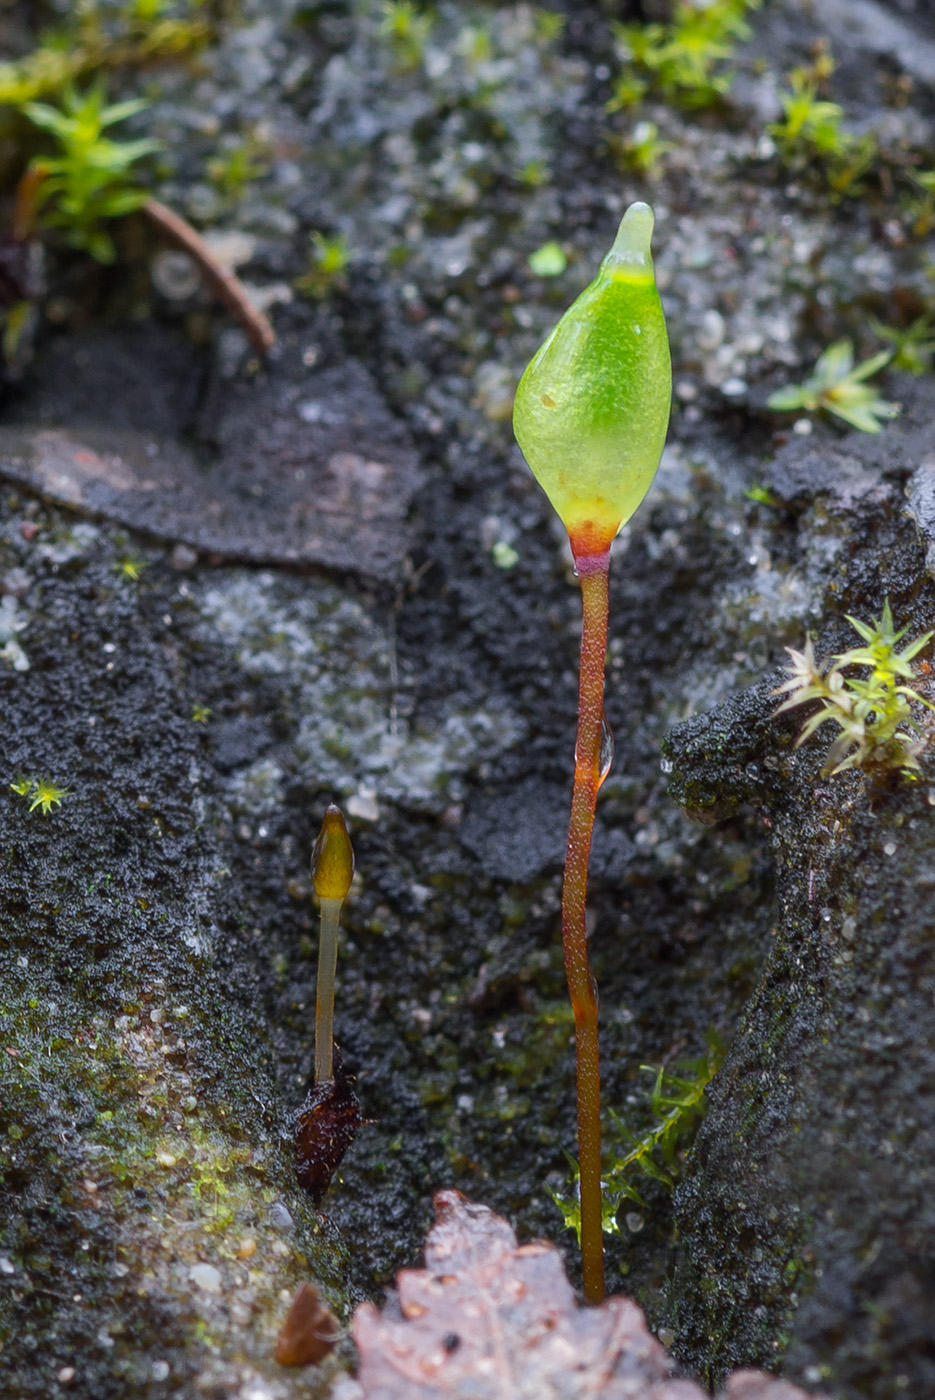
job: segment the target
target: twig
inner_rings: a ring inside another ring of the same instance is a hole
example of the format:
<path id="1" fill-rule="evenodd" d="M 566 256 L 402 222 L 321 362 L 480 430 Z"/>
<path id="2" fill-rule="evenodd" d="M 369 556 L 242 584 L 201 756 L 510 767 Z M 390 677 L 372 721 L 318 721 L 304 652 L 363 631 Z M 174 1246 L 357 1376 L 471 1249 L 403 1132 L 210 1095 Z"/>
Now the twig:
<path id="1" fill-rule="evenodd" d="M 142 206 L 142 211 L 158 229 L 184 250 L 195 260 L 209 284 L 243 326 L 253 346 L 259 354 L 265 355 L 275 343 L 275 333 L 267 317 L 253 305 L 242 282 L 216 259 L 205 240 L 187 221 L 161 202 L 151 197 Z"/>

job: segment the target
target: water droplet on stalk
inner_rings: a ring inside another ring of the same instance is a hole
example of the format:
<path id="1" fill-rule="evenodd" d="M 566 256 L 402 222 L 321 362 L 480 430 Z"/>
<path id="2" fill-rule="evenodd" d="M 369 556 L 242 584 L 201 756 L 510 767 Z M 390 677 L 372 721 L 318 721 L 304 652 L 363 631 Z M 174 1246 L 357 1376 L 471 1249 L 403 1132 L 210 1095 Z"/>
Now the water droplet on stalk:
<path id="1" fill-rule="evenodd" d="M 606 715 L 602 715 L 601 740 L 599 758 L 599 778 L 598 787 L 602 784 L 608 775 L 612 766 L 615 752 L 615 744 L 613 732 L 607 720 Z"/>

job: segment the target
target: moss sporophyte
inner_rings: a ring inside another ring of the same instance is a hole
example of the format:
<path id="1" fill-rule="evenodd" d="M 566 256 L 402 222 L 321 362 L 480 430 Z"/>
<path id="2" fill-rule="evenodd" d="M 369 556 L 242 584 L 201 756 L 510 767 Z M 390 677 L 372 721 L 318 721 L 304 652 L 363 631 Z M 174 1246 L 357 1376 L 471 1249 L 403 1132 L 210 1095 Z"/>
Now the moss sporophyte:
<path id="1" fill-rule="evenodd" d="M 311 857 L 312 883 L 322 911 L 316 996 L 314 1083 L 296 1119 L 297 1178 L 318 1205 L 362 1121 L 358 1100 L 353 1092 L 351 1078 L 343 1071 L 339 1053 L 333 1043 L 334 996 L 340 911 L 350 889 L 354 871 L 354 854 L 343 815 L 337 804 L 328 805 Z"/>
<path id="2" fill-rule="evenodd" d="M 349 891 L 354 871 L 354 855 L 342 812 L 336 804 L 330 804 L 325 811 L 322 827 L 313 850 L 311 860 L 314 890 L 320 902 L 321 924 L 316 1002 L 315 1053 L 315 1083 L 332 1079 L 333 1015 L 338 933 L 340 911 Z"/>
<path id="3" fill-rule="evenodd" d="M 581 588 L 583 619 L 573 794 L 565 866 L 562 911 L 564 960 L 576 1031 L 577 1103 L 582 1265 L 585 1296 L 599 1302 L 604 1296 L 602 1221 L 601 1142 L 597 1001 L 586 945 L 587 874 L 597 794 L 611 764 L 612 742 L 603 707 L 608 614 L 608 575 L 612 540 L 642 502 L 657 470 L 665 440 L 671 402 L 671 367 L 664 315 L 655 282 L 650 246 L 654 220 L 650 206 L 636 202 L 625 212 L 615 240 L 596 277 L 571 306 L 530 362 L 517 389 L 513 421 L 516 436 L 528 464 L 567 529 Z"/>

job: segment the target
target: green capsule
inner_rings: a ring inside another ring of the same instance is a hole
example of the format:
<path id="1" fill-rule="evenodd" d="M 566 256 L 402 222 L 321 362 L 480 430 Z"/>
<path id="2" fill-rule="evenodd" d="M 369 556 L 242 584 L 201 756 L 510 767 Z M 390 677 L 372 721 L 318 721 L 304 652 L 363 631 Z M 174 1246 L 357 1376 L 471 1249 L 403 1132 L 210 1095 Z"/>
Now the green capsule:
<path id="1" fill-rule="evenodd" d="M 514 432 L 529 465 L 567 529 L 576 555 L 601 554 L 641 503 L 657 470 L 665 440 L 671 401 L 671 366 L 664 316 L 654 277 L 650 245 L 655 216 L 648 205 L 638 201 L 626 210 L 614 242 L 595 279 L 569 308 L 528 365 L 517 390 L 513 416 Z"/>

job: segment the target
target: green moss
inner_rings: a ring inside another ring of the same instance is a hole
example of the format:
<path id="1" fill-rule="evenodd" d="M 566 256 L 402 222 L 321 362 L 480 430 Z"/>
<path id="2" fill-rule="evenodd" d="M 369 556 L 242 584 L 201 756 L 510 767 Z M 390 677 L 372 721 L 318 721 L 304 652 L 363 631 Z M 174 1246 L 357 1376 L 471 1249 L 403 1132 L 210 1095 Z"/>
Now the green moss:
<path id="1" fill-rule="evenodd" d="M 144 18 L 135 6 L 116 7 L 91 0 L 72 10 L 72 22 L 60 31 L 46 30 L 36 50 L 17 60 L 0 63 L 0 105 L 22 106 L 26 102 L 63 93 L 67 86 L 106 69 L 136 67 L 156 61 L 181 57 L 196 50 L 210 39 L 212 30 L 200 4 L 191 3 L 187 16 Z"/>
<path id="2" fill-rule="evenodd" d="M 659 95 L 679 106 L 690 108 L 708 107 L 723 99 L 729 91 L 732 75 L 728 67 L 735 42 L 750 36 L 745 13 L 758 7 L 761 0 L 713 0 L 704 6 L 683 1 L 676 5 L 672 23 L 613 24 L 614 34 L 625 56 L 625 63 L 608 106 L 613 111 L 632 106 L 650 94 Z"/>

